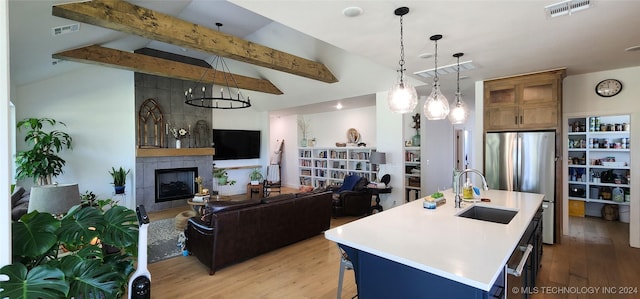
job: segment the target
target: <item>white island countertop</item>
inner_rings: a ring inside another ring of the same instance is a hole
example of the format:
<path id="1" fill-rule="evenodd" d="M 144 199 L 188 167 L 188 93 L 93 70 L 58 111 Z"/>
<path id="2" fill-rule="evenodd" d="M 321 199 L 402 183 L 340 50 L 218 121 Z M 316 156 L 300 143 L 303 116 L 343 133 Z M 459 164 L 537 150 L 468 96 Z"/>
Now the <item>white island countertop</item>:
<path id="1" fill-rule="evenodd" d="M 489 203 L 481 202 L 475 204 L 517 210 L 518 212 L 508 225 L 455 216 L 461 209 L 454 209 L 454 195 L 450 189 L 443 192 L 447 203 L 434 209 L 423 209 L 423 199 L 419 199 L 397 207 L 336 227 L 325 232 L 325 237 L 330 240 L 424 271 L 486 291 L 489 291 L 520 240 L 542 202 L 544 195 L 539 194 L 492 190 L 482 191 L 481 197 L 492 199 Z M 470 204 L 463 202 L 463 209 Z"/>

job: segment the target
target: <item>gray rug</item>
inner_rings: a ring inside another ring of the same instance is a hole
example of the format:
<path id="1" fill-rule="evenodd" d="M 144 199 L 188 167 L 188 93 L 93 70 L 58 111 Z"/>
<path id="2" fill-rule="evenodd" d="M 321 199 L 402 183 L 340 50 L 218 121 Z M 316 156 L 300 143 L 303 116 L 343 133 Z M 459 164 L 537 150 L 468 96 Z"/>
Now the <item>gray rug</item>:
<path id="1" fill-rule="evenodd" d="M 178 246 L 178 236 L 183 231 L 175 229 L 175 222 L 174 218 L 151 221 L 148 230 L 148 263 L 152 263 L 182 255 L 182 247 Z"/>

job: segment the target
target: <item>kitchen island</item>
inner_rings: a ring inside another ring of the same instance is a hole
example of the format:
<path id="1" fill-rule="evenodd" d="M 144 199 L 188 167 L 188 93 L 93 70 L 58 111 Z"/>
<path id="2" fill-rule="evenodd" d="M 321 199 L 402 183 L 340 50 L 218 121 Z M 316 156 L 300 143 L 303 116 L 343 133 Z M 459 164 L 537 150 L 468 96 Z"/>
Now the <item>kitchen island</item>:
<path id="1" fill-rule="evenodd" d="M 349 255 L 354 265 L 359 298 L 436 298 L 490 298 L 497 287 L 505 288 L 505 265 L 509 259 L 540 209 L 544 195 L 496 190 L 482 191 L 482 198 L 490 198 L 490 202 L 475 203 L 475 205 L 509 209 L 519 211 L 508 224 L 504 224 L 455 216 L 473 204 L 464 202 L 462 210 L 454 208 L 454 194 L 448 190 L 443 192 L 447 202 L 435 209 L 425 209 L 421 199 L 358 220 L 326 231 L 324 237 L 338 243 Z"/>

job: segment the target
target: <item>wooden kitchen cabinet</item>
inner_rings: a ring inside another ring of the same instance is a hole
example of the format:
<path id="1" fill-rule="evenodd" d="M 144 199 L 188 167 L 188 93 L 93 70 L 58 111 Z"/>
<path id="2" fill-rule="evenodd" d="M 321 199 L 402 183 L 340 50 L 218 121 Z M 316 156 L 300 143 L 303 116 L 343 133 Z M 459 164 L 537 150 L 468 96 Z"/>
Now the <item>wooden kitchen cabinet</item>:
<path id="1" fill-rule="evenodd" d="M 556 129 L 560 123 L 562 80 L 565 73 L 564 69 L 543 72 L 485 81 L 484 86 L 484 131 L 523 130 Z"/>

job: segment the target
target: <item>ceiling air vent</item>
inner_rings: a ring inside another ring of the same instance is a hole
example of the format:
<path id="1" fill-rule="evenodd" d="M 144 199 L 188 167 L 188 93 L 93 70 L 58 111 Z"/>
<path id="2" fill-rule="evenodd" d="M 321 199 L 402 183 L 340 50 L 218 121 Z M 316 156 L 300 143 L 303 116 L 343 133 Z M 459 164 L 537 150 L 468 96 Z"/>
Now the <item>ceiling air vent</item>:
<path id="1" fill-rule="evenodd" d="M 590 0 L 567 0 L 561 2 L 546 6 L 545 10 L 548 17 L 557 17 L 566 15 L 570 15 L 573 13 L 586 9 L 590 7 Z"/>
<path id="2" fill-rule="evenodd" d="M 451 65 L 442 66 L 437 68 L 438 75 L 444 75 L 458 72 L 457 71 L 457 64 L 449 64 Z M 430 69 L 416 72 L 413 74 L 426 78 L 435 77 L 435 69 Z M 463 62 L 460 62 L 460 71 L 462 72 L 468 70 L 475 69 L 475 66 L 473 65 L 471 60 Z"/>
<path id="3" fill-rule="evenodd" d="M 75 23 L 73 24 L 65 25 L 57 27 L 52 28 L 52 36 L 56 36 L 69 33 L 78 32 L 80 29 L 80 25 L 79 23 Z"/>

